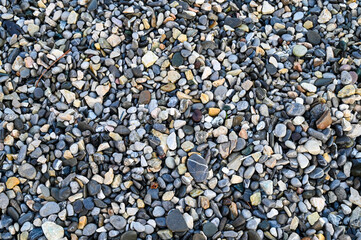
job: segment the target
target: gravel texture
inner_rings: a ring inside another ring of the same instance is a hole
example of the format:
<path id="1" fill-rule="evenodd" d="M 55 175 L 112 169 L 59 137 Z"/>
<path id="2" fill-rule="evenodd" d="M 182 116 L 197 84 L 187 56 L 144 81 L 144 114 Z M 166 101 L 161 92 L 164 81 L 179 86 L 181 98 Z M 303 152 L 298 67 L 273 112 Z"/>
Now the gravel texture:
<path id="1" fill-rule="evenodd" d="M 36 240 L 137 239 L 161 239 L 204 240 L 208 239 L 247 240 L 275 239 L 292 240 L 361 240 L 361 67 L 361 2 L 357 0 L 293 0 L 233 0 L 147 0 L 141 1 L 129 0 L 0 0 L 0 239 Z"/>

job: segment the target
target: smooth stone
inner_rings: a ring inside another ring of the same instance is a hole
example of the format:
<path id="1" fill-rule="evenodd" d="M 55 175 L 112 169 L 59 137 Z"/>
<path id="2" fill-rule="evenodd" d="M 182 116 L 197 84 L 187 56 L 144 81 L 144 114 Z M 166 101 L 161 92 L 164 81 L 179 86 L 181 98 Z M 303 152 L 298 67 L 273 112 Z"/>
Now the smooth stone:
<path id="1" fill-rule="evenodd" d="M 39 88 L 35 88 L 34 92 L 33 95 L 34 93 L 34 98 L 37 99 L 39 99 L 43 97 L 44 96 L 44 92 L 43 89 Z"/>
<path id="2" fill-rule="evenodd" d="M 120 230 L 124 229 L 126 225 L 126 221 L 122 216 L 116 215 L 114 215 L 110 217 L 110 222 L 113 226 L 115 229 Z"/>
<path id="3" fill-rule="evenodd" d="M 201 156 L 197 154 L 193 154 L 188 158 L 187 163 L 187 168 L 189 172 L 192 176 L 196 182 L 202 182 L 206 180 L 208 176 L 208 166 L 206 160 Z"/>
<path id="4" fill-rule="evenodd" d="M 303 105 L 299 103 L 293 103 L 289 105 L 286 109 L 287 114 L 290 116 L 300 116 L 304 114 L 306 110 L 304 105 Z"/>
<path id="5" fill-rule="evenodd" d="M 97 229 L 97 225 L 93 223 L 89 223 L 91 224 L 87 224 L 84 228 L 83 231 L 83 235 L 88 236 L 90 236 L 94 234 Z"/>
<path id="6" fill-rule="evenodd" d="M 9 199 L 5 193 L 0 193 L 0 209 L 6 209 L 9 204 Z"/>
<path id="7" fill-rule="evenodd" d="M 215 227 L 214 223 L 210 222 L 208 222 L 204 224 L 202 229 L 203 229 L 204 234 L 208 237 L 212 237 L 218 230 L 216 226 Z"/>
<path id="8" fill-rule="evenodd" d="M 93 10 L 97 9 L 98 4 L 98 0 L 91 0 L 91 1 L 88 5 L 88 7 L 87 7 L 89 11 L 95 11 Z"/>
<path id="9" fill-rule="evenodd" d="M 166 218 L 166 224 L 169 229 L 174 232 L 184 232 L 188 230 L 187 224 L 186 223 L 181 213 L 178 209 L 174 209 L 170 211 L 169 211 L 168 215 Z"/>
<path id="10" fill-rule="evenodd" d="M 42 229 L 45 236 L 48 240 L 57 240 L 62 239 L 64 235 L 64 231 L 63 227 L 60 226 L 53 222 L 48 221 L 42 224 Z"/>
<path id="11" fill-rule="evenodd" d="M 121 235 L 120 240 L 137 240 L 137 233 L 134 231 L 127 231 Z"/>
<path id="12" fill-rule="evenodd" d="M 305 46 L 301 45 L 298 45 L 294 46 L 293 50 L 293 54 L 298 57 L 303 57 L 307 52 L 307 48 Z"/>
<path id="13" fill-rule="evenodd" d="M 277 124 L 275 127 L 274 131 L 273 131 L 275 136 L 278 137 L 282 138 L 283 137 L 286 135 L 287 129 L 286 125 L 282 124 Z"/>
<path id="14" fill-rule="evenodd" d="M 307 38 L 308 42 L 309 42 L 313 45 L 319 45 L 321 42 L 321 37 L 318 32 L 311 30 L 310 29 L 307 33 Z"/>
<path id="15" fill-rule="evenodd" d="M 25 177 L 23 178 L 31 179 L 29 180 L 35 179 L 37 172 L 35 168 L 30 164 L 28 163 L 24 163 L 26 164 L 23 164 L 19 167 L 18 171 L 20 176 Z"/>
<path id="16" fill-rule="evenodd" d="M 39 212 L 42 217 L 46 217 L 52 214 L 54 214 L 60 212 L 60 208 L 58 204 L 54 202 L 49 202 L 42 206 L 42 207 Z"/>
<path id="17" fill-rule="evenodd" d="M 277 68 L 272 64 L 267 64 L 266 66 L 267 72 L 271 75 L 273 75 L 277 73 Z"/>
<path id="18" fill-rule="evenodd" d="M 138 99 L 139 104 L 148 104 L 150 102 L 151 98 L 151 93 L 147 90 L 145 90 L 141 92 L 139 96 L 139 101 Z"/>
<path id="19" fill-rule="evenodd" d="M 182 65 L 184 61 L 183 57 L 180 52 L 176 52 L 173 56 L 171 60 L 172 66 L 177 67 L 181 66 Z"/>
<path id="20" fill-rule="evenodd" d="M 236 28 L 242 25 L 242 20 L 238 18 L 232 17 L 226 17 L 226 20 L 225 18 L 224 24 L 229 26 L 233 28 Z"/>

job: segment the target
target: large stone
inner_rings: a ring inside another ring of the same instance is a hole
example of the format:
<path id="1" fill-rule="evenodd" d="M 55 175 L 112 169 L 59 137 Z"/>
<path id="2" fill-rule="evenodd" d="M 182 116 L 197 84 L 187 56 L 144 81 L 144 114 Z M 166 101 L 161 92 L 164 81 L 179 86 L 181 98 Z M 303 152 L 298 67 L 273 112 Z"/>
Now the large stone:
<path id="1" fill-rule="evenodd" d="M 260 184 L 261 188 L 264 190 L 267 195 L 272 195 L 273 193 L 273 181 L 271 180 L 267 180 L 265 181 L 261 181 Z"/>
<path id="2" fill-rule="evenodd" d="M 39 212 L 42 217 L 46 217 L 52 214 L 58 213 L 60 210 L 60 209 L 59 205 L 55 202 L 49 202 L 44 205 L 43 206 L 40 210 Z"/>
<path id="3" fill-rule="evenodd" d="M 319 16 L 318 19 L 319 24 L 320 23 L 327 23 L 330 19 L 331 21 L 332 16 L 331 12 L 326 8 L 325 7 Z"/>
<path id="4" fill-rule="evenodd" d="M 0 193 L 0 209 L 6 209 L 9 204 L 9 199 L 5 193 Z"/>
<path id="5" fill-rule="evenodd" d="M 147 68 L 151 66 L 158 60 L 158 56 L 152 52 L 150 51 L 148 51 L 142 58 L 142 62 L 145 67 Z"/>
<path id="6" fill-rule="evenodd" d="M 187 165 L 188 170 L 196 182 L 202 182 L 206 180 L 208 175 L 208 166 L 206 160 L 201 156 L 197 154 L 193 154 L 188 158 Z"/>
<path id="7" fill-rule="evenodd" d="M 275 10 L 275 9 L 269 2 L 265 1 L 263 3 L 262 10 L 262 14 L 272 14 Z"/>
<path id="8" fill-rule="evenodd" d="M 299 103 L 293 103 L 289 105 L 286 109 L 287 114 L 290 116 L 300 116 L 304 114 L 306 110 L 304 105 L 303 105 Z"/>
<path id="9" fill-rule="evenodd" d="M 183 216 L 179 210 L 178 209 L 174 209 L 169 212 L 167 217 L 166 218 L 166 224 L 169 229 L 174 232 L 184 232 L 188 230 L 188 228 Z"/>
<path id="10" fill-rule="evenodd" d="M 24 163 L 26 164 L 22 164 L 19 168 L 18 171 L 20 176 L 25 177 L 23 178 L 31 179 L 29 180 L 35 179 L 36 175 L 36 173 L 37 173 L 35 168 L 30 164 L 28 163 Z"/>
<path id="11" fill-rule="evenodd" d="M 113 226 L 115 228 L 118 230 L 123 230 L 126 225 L 126 221 L 122 216 L 114 215 L 110 217 L 110 222 Z"/>
<path id="12" fill-rule="evenodd" d="M 42 229 L 46 238 L 49 240 L 57 240 L 63 238 L 64 234 L 64 230 L 63 227 L 60 226 L 53 222 L 48 221 L 42 224 Z"/>
<path id="13" fill-rule="evenodd" d="M 293 54 L 298 57 L 303 57 L 307 52 L 307 48 L 305 46 L 301 45 L 298 45 L 294 46 L 293 50 Z"/>
<path id="14" fill-rule="evenodd" d="M 358 191 L 355 189 L 351 187 L 350 190 L 350 192 L 349 201 L 354 204 L 360 207 L 361 207 L 361 197 Z"/>

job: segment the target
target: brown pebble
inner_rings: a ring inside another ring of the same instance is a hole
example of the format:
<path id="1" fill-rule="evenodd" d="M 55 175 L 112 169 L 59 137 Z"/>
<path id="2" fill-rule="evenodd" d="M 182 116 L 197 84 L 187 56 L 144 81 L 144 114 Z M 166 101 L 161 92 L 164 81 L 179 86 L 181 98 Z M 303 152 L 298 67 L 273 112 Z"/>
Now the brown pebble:
<path id="1" fill-rule="evenodd" d="M 287 122 L 286 124 L 289 129 L 293 132 L 295 131 L 295 127 L 293 123 L 291 122 Z"/>
<path id="2" fill-rule="evenodd" d="M 306 92 L 300 85 L 297 85 L 296 89 L 297 87 L 297 91 L 298 90 L 303 93 L 307 93 Z"/>
<path id="3" fill-rule="evenodd" d="M 298 62 L 294 62 L 294 66 L 293 69 L 299 72 L 302 72 L 302 67 L 300 63 Z"/>
<path id="4" fill-rule="evenodd" d="M 145 90 L 141 92 L 139 96 L 139 104 L 147 104 L 149 103 L 151 99 L 151 95 L 150 91 L 146 90 Z"/>
<path id="5" fill-rule="evenodd" d="M 322 115 L 316 122 L 317 128 L 321 130 L 324 130 L 325 129 L 332 124 L 332 120 L 330 112 L 330 110 L 326 110 L 328 111 L 325 111 Z"/>

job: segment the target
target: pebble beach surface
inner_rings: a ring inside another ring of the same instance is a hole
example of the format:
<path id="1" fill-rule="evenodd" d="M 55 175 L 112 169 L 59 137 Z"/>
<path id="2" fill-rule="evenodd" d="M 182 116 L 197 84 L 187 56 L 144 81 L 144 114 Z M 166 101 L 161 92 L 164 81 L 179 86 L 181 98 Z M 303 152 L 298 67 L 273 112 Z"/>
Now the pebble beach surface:
<path id="1" fill-rule="evenodd" d="M 137 239 L 242 240 L 280 239 L 287 240 L 342 240 L 361 239 L 361 19 L 361 2 L 357 0 L 266 0 L 158 0 L 131 1 L 118 0 L 0 0 L 0 239 L 35 240 Z"/>

